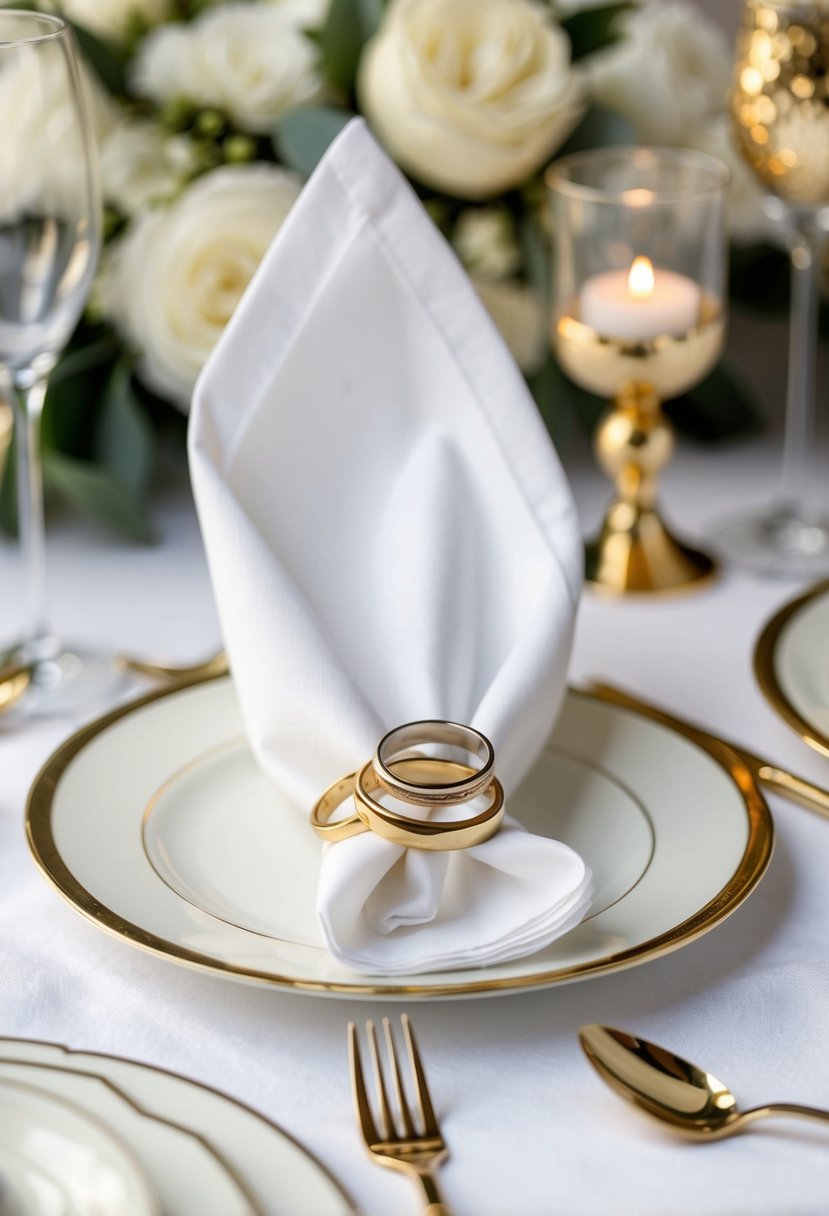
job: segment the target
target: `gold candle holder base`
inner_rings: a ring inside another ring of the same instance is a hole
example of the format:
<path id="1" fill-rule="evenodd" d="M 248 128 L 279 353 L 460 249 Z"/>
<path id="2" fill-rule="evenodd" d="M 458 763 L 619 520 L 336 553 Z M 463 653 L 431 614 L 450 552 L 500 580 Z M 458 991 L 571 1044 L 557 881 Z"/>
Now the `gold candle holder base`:
<path id="1" fill-rule="evenodd" d="M 597 588 L 613 594 L 644 593 L 672 593 L 692 589 L 715 575 L 717 567 L 712 557 L 683 543 L 669 532 L 655 505 L 657 476 L 670 460 L 674 445 L 673 430 L 651 385 L 635 383 L 621 392 L 596 433 L 595 445 L 598 462 L 616 484 L 618 495 L 609 505 L 599 537 L 586 545 L 586 579 Z"/>
<path id="2" fill-rule="evenodd" d="M 586 546 L 586 579 L 596 588 L 618 595 L 630 593 L 670 593 L 693 589 L 716 574 L 716 565 L 712 557 L 687 545 L 673 536 L 662 520 L 655 504 L 658 476 L 671 460 L 674 446 L 674 432 L 661 407 L 661 400 L 678 395 L 700 380 L 715 363 L 723 344 L 725 325 L 721 309 L 714 297 L 703 295 L 699 324 L 682 336 L 667 335 L 641 342 L 605 338 L 579 320 L 575 305 L 553 327 L 553 342 L 561 366 L 571 379 L 594 392 L 613 398 L 613 404 L 595 434 L 596 460 L 616 485 L 617 495 L 608 508 L 599 537 Z"/>

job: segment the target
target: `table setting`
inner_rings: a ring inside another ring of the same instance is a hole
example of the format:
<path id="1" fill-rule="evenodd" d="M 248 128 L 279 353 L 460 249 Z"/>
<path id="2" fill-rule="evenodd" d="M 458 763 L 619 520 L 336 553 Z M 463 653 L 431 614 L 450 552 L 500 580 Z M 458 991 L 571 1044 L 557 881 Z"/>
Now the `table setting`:
<path id="1" fill-rule="evenodd" d="M 572 1216 L 818 1216 L 829 1184 L 829 1070 L 824 1059 L 829 836 L 828 603 L 816 476 L 828 440 L 813 410 L 821 182 L 787 157 L 767 167 L 773 105 L 789 116 L 783 151 L 823 121 L 805 87 L 826 22 L 807 5 L 746 0 L 731 102 L 794 269 L 783 475 L 777 433 L 714 448 L 676 445 L 671 400 L 694 392 L 719 363 L 728 325 L 727 168 L 707 152 L 685 146 L 568 147 L 588 75 L 571 79 L 554 132 L 521 145 L 543 165 L 551 267 L 547 342 L 565 377 L 605 405 L 592 439 L 553 446 L 532 385 L 457 248 L 431 214 L 419 182 L 446 188 L 453 153 L 421 163 L 425 127 L 404 144 L 369 100 L 396 37 L 420 38 L 430 0 L 396 0 L 358 67 L 364 114 L 330 123 L 325 146 L 274 235 L 247 207 L 251 273 L 241 285 L 225 257 L 203 282 L 239 296 L 187 390 L 187 485 L 171 464 L 151 505 L 160 543 L 138 548 L 76 516 L 43 517 L 62 460 L 53 429 L 64 359 L 78 359 L 101 245 L 97 156 L 78 51 L 99 45 L 82 17 L 0 9 L 0 86 L 24 62 L 43 113 L 50 74 L 52 160 L 33 162 L 28 135 L 9 140 L 10 179 L 0 192 L 0 395 L 13 411 L 19 545 L 0 543 L 7 646 L 0 668 L 0 1216 L 336 1216 L 390 1214 Z M 104 31 L 102 48 L 169 41 L 178 56 L 232 16 L 232 5 Z M 129 432 L 138 443 L 142 375 L 159 392 L 147 350 L 107 370 L 106 413 L 119 377 L 132 377 Z M 471 199 L 509 183 L 505 145 L 466 169 Z M 179 199 L 119 230 L 113 274 Z M 105 457 L 127 467 L 105 415 L 101 440 L 80 461 L 100 491 Z M 219 140 L 258 130 L 227 98 Z M 445 20 L 462 41 L 481 21 L 471 8 Z M 762 528 L 745 513 L 760 487 L 767 511 Z M 561 18 L 574 55 L 584 26 Z M 227 159 L 182 188 L 201 192 Z"/>

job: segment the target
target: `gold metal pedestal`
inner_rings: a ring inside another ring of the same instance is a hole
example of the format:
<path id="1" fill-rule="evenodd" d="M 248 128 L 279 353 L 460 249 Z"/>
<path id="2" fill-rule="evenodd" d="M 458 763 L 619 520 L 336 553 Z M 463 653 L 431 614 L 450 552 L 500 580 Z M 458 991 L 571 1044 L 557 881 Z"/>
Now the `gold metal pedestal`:
<path id="1" fill-rule="evenodd" d="M 672 428 L 651 385 L 631 383 L 618 397 L 597 431 L 595 445 L 598 462 L 616 484 L 617 496 L 610 504 L 599 537 L 586 546 L 586 579 L 598 589 L 615 594 L 638 593 L 668 593 L 694 589 L 717 572 L 713 558 L 682 543 L 669 532 L 659 515 L 655 504 L 658 474 L 670 462 L 674 444 Z"/>

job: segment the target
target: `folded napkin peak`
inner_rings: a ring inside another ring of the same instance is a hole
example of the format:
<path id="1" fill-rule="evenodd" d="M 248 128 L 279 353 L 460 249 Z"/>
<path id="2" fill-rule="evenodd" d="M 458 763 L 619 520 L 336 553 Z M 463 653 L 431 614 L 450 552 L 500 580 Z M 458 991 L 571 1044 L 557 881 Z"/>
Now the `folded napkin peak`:
<path id="1" fill-rule="evenodd" d="M 267 255 L 197 384 L 189 435 L 193 483 L 225 640 L 251 745 L 261 764 L 305 815 L 329 783 L 364 764 L 387 729 L 420 718 L 446 718 L 478 727 L 496 746 L 499 777 L 509 795 L 535 760 L 553 724 L 563 691 L 581 572 L 581 546 L 569 488 L 523 379 L 457 260 L 409 187 L 360 121 L 354 121 L 327 151 Z M 525 834 L 508 817 L 495 838 L 460 854 L 420 856 L 369 834 L 326 847 L 317 900 L 328 949 L 349 966 L 392 974 L 479 964 L 541 948 L 584 912 L 590 882 L 585 866 L 566 846 Z"/>

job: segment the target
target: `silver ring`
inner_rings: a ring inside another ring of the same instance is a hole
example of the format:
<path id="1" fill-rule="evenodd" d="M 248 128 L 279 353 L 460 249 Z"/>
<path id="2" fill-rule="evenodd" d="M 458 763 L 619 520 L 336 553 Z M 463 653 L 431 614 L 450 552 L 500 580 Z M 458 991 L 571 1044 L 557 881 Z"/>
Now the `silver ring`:
<path id="1" fill-rule="evenodd" d="M 421 720 L 401 725 L 388 732 L 380 741 L 372 759 L 372 765 L 379 785 L 387 792 L 404 801 L 422 804 L 456 805 L 470 800 L 488 790 L 494 779 L 495 755 L 493 745 L 480 731 L 462 724 L 444 720 Z M 421 749 L 435 747 L 463 752 L 463 762 L 473 769 L 469 777 L 437 785 L 408 781 L 392 768 L 395 762 L 409 757 L 433 755 Z"/>

